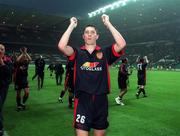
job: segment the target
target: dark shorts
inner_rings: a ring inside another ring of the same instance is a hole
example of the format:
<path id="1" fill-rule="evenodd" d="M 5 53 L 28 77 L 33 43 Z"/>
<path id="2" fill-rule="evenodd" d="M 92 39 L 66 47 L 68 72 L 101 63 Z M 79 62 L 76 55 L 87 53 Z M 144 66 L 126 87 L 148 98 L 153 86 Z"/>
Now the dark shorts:
<path id="1" fill-rule="evenodd" d="M 106 129 L 109 125 L 107 118 L 108 116 L 108 99 L 106 94 L 100 95 L 93 95 L 81 92 L 75 99 L 74 108 L 74 126 L 75 128 L 87 131 L 90 131 L 91 128 L 102 130 Z"/>
<path id="2" fill-rule="evenodd" d="M 127 87 L 127 78 L 122 77 L 118 77 L 118 85 L 119 89 L 126 89 Z"/>
<path id="3" fill-rule="evenodd" d="M 28 81 L 26 80 L 22 80 L 24 81 L 16 81 L 15 84 L 15 90 L 21 90 L 27 88 L 29 88 Z"/>
<path id="4" fill-rule="evenodd" d="M 144 75 L 138 75 L 138 85 L 146 85 L 146 79 Z"/>

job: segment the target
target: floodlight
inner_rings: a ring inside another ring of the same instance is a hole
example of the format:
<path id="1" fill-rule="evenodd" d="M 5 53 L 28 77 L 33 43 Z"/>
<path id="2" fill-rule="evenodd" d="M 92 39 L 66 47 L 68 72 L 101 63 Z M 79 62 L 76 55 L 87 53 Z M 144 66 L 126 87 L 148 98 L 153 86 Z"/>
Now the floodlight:
<path id="1" fill-rule="evenodd" d="M 115 2 L 114 2 L 111 4 L 107 5 L 104 7 L 99 8 L 99 9 L 92 12 L 88 13 L 88 15 L 90 18 L 96 16 L 96 15 L 104 13 L 110 10 L 112 10 L 122 7 L 126 6 L 128 2 L 135 2 L 138 0 L 119 0 Z"/>

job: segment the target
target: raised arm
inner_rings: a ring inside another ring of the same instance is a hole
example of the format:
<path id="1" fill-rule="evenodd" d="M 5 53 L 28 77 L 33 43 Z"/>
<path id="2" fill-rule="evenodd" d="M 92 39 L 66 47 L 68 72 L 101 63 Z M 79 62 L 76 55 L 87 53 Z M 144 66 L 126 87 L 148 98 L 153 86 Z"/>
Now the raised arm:
<path id="1" fill-rule="evenodd" d="M 25 56 L 27 57 L 28 61 L 31 61 L 32 59 L 28 53 L 27 52 L 27 47 L 24 53 Z"/>
<path id="2" fill-rule="evenodd" d="M 17 59 L 17 62 L 23 61 L 25 58 L 29 61 L 33 60 L 32 59 L 28 53 L 27 52 L 27 48 L 24 48 L 24 47 L 20 49 L 21 54 L 20 55 Z"/>
<path id="3" fill-rule="evenodd" d="M 70 20 L 70 24 L 67 29 L 62 36 L 58 44 L 58 46 L 59 50 L 63 52 L 66 56 L 71 56 L 74 52 L 73 48 L 70 46 L 68 46 L 69 39 L 71 34 L 74 29 L 75 27 L 76 29 L 77 23 L 77 19 L 74 17 L 73 16 Z"/>
<path id="4" fill-rule="evenodd" d="M 140 61 L 140 57 L 139 55 L 136 59 L 136 63 L 138 63 Z"/>
<path id="5" fill-rule="evenodd" d="M 144 55 L 144 59 L 146 63 L 149 63 L 149 61 L 146 55 L 145 57 Z"/>
<path id="6" fill-rule="evenodd" d="M 116 43 L 114 47 L 114 49 L 116 52 L 120 52 L 126 45 L 126 41 L 125 40 L 122 36 L 117 30 L 111 23 L 109 20 L 109 16 L 105 14 L 102 15 L 102 20 L 105 26 L 108 28 L 112 35 Z"/>

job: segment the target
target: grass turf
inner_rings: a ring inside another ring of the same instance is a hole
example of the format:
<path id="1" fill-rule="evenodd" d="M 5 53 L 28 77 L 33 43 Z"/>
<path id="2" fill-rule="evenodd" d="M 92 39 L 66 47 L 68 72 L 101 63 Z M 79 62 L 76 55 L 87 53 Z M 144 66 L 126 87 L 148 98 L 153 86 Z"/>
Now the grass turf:
<path id="1" fill-rule="evenodd" d="M 180 122 L 180 72 L 168 71 L 147 71 L 147 84 L 146 89 L 148 97 L 144 98 L 136 99 L 135 95 L 136 91 L 137 84 L 136 71 L 130 76 L 130 85 L 127 93 L 124 98 L 125 106 L 120 106 L 115 104 L 114 98 L 118 96 L 119 92 L 117 84 L 117 69 L 111 69 L 111 92 L 109 95 L 109 119 L 110 125 L 107 131 L 107 136 L 153 136 L 179 136 L 180 134 L 179 130 Z M 37 89 L 37 80 L 31 80 L 34 73 L 34 67 L 30 67 L 29 72 L 30 96 L 27 102 L 27 110 L 19 112 L 16 111 L 16 103 L 15 101 L 16 97 L 15 92 L 12 85 L 10 85 L 9 92 L 5 103 L 3 112 L 4 116 L 4 123 L 5 129 L 9 136 L 74 136 L 74 130 L 72 126 L 73 118 L 73 109 L 68 109 L 68 105 L 67 92 L 64 98 L 64 103 L 59 103 L 57 99 L 58 99 L 60 90 L 62 90 L 64 86 L 56 86 L 55 79 L 50 77 L 48 71 L 45 72 L 44 88 L 39 91 Z"/>

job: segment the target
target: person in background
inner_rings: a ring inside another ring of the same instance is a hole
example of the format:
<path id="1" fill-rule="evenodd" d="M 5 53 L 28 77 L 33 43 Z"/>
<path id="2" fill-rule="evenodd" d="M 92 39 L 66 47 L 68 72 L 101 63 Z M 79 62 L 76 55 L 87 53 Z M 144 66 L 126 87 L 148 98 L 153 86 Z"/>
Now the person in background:
<path id="1" fill-rule="evenodd" d="M 0 136 L 3 136 L 4 130 L 3 121 L 3 117 L 2 113 L 4 102 L 5 102 L 8 91 L 9 85 L 11 81 L 11 71 L 8 65 L 6 64 L 8 63 L 7 60 L 3 59 L 5 58 L 4 53 L 5 55 L 5 46 L 2 44 L 0 44 Z"/>
<path id="2" fill-rule="evenodd" d="M 39 90 L 43 87 L 44 79 L 44 74 L 45 62 L 41 54 L 39 57 L 39 59 L 38 57 L 35 61 L 35 74 L 32 78 L 33 81 L 38 75 L 38 90 Z"/>
<path id="3" fill-rule="evenodd" d="M 32 59 L 31 58 L 27 52 L 27 48 L 25 47 L 24 47 L 20 48 L 20 50 L 21 54 L 18 56 L 17 61 L 17 67 L 15 83 L 16 96 L 17 110 L 18 111 L 23 110 L 27 107 L 26 106 L 25 104 L 29 96 L 29 92 L 28 75 L 28 68 L 29 64 Z M 24 90 L 24 94 L 23 98 L 21 98 L 21 90 Z"/>
<path id="4" fill-rule="evenodd" d="M 62 83 L 62 79 L 64 71 L 64 69 L 61 63 L 57 62 L 56 61 L 54 69 L 55 73 L 56 83 L 56 85 L 61 85 Z"/>
<path id="5" fill-rule="evenodd" d="M 140 59 L 140 56 L 138 56 L 136 60 L 137 64 L 137 69 L 138 73 L 137 71 L 138 85 L 138 90 L 139 90 L 136 94 L 136 98 L 139 99 L 139 94 L 140 96 L 141 92 L 143 93 L 143 97 L 147 97 L 145 90 L 146 80 L 146 69 L 147 65 L 149 62 L 148 58 L 146 57 L 148 56 L 144 56 L 144 57 Z"/>
<path id="6" fill-rule="evenodd" d="M 52 77 L 55 65 L 53 64 L 55 63 L 50 63 L 48 67 L 47 66 L 47 70 L 51 71 L 50 72 L 50 77 Z"/>
<path id="7" fill-rule="evenodd" d="M 126 58 L 124 59 L 122 59 L 122 63 L 119 68 L 118 75 L 118 84 L 120 91 L 120 93 L 118 97 L 116 98 L 115 99 L 115 100 L 117 104 L 122 106 L 124 105 L 123 101 L 123 97 L 127 92 L 128 81 L 129 75 L 132 73 L 128 73 L 129 69 L 128 71 L 128 59 Z"/>
<path id="8" fill-rule="evenodd" d="M 74 82 L 73 84 L 74 75 L 73 77 L 74 72 L 74 68 L 72 63 L 70 62 L 68 62 L 66 66 L 66 71 L 64 84 L 64 88 L 60 93 L 60 95 L 58 99 L 61 104 L 63 101 L 63 97 L 67 90 L 68 90 L 69 94 L 69 98 L 68 99 L 69 103 L 68 107 L 71 108 L 72 108 L 73 104 L 74 94 Z"/>
<path id="9" fill-rule="evenodd" d="M 16 77 L 17 65 L 17 57 L 18 57 L 16 53 L 16 52 L 13 51 L 12 59 L 13 67 L 12 78 L 12 82 L 15 83 L 15 77 L 16 79 L 15 75 Z"/>

